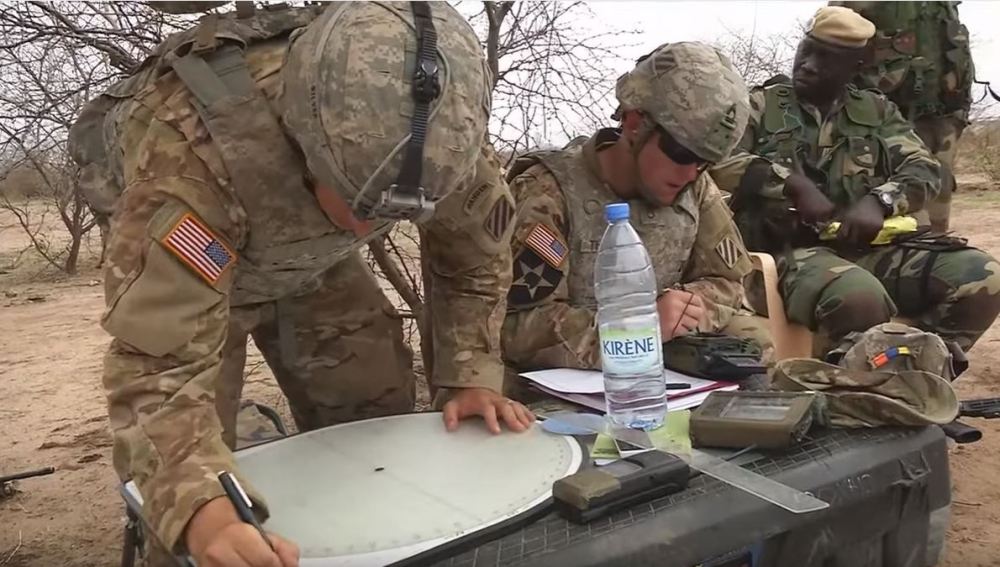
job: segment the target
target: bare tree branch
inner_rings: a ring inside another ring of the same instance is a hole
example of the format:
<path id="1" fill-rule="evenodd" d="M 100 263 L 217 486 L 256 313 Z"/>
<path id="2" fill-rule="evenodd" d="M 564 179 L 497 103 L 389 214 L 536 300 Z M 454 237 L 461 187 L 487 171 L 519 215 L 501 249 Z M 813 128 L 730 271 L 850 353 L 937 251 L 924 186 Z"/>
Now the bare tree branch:
<path id="1" fill-rule="evenodd" d="M 33 170 L 40 185 L 32 203 L 7 198 L 1 205 L 15 214 L 36 250 L 48 262 L 70 273 L 74 272 L 83 238 L 95 224 L 88 207 L 76 184 L 77 170 L 67 155 L 66 140 L 69 128 L 85 103 L 108 85 L 139 65 L 153 47 L 169 34 L 185 26 L 192 18 L 162 14 L 141 2 L 46 2 L 22 0 L 5 4 L 0 15 L 0 172 L 19 168 Z M 41 225 L 49 216 L 36 214 L 40 208 L 58 220 L 68 238 L 49 233 L 54 227 Z"/>
<path id="2" fill-rule="evenodd" d="M 617 74 L 612 70 L 611 61 L 618 57 L 618 51 L 633 32 L 621 30 L 606 30 L 592 34 L 580 24 L 592 13 L 582 1 L 567 2 L 483 2 L 483 10 L 469 18 L 481 39 L 494 82 L 491 140 L 503 156 L 510 158 L 530 148 L 564 141 L 604 125 L 614 105 L 611 95 Z"/>
<path id="3" fill-rule="evenodd" d="M 800 34 L 787 34 L 760 36 L 754 31 L 743 33 L 726 28 L 726 35 L 714 42 L 715 46 L 728 55 L 737 71 L 742 75 L 748 86 L 759 85 L 778 74 L 790 74 L 795 52 Z"/>
<path id="4" fill-rule="evenodd" d="M 53 1 L 15 0 L 0 10 L 0 123 L 0 177 L 16 167 L 34 169 L 40 189 L 32 208 L 10 198 L 0 205 L 13 207 L 21 229 L 48 262 L 72 272 L 82 238 L 95 224 L 75 182 L 77 172 L 66 156 L 66 135 L 82 106 L 108 86 L 136 68 L 165 36 L 190 26 L 196 16 L 166 14 L 140 2 Z M 492 75 L 493 103 L 490 140 L 508 157 L 540 145 L 555 143 L 601 126 L 614 106 L 611 97 L 616 76 L 611 64 L 631 32 L 605 29 L 592 34 L 580 24 L 591 13 L 583 1 L 535 2 L 490 1 L 473 4 L 481 9 L 470 17 L 482 43 Z M 367 258 L 406 319 L 407 334 L 418 333 L 426 357 L 431 349 L 420 241 L 414 226 L 404 225 L 370 246 Z M 42 221 L 58 218 L 70 241 L 48 234 Z"/>

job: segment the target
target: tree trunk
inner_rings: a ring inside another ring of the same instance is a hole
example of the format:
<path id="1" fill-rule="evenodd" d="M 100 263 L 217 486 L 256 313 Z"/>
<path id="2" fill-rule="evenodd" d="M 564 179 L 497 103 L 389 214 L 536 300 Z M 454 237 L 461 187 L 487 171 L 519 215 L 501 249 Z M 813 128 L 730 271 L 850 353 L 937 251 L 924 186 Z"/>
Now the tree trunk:
<path id="1" fill-rule="evenodd" d="M 63 269 L 68 275 L 76 275 L 78 267 L 78 261 L 82 240 L 82 236 L 79 232 L 78 226 L 70 231 L 72 240 L 68 249 L 66 258 Z"/>

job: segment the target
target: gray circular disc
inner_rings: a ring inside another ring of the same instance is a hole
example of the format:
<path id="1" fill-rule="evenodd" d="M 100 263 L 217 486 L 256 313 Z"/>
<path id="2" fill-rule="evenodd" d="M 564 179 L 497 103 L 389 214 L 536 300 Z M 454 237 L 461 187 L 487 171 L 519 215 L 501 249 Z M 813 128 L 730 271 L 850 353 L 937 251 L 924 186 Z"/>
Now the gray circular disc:
<path id="1" fill-rule="evenodd" d="M 481 421 L 464 421 L 456 432 L 446 432 L 439 412 L 395 416 L 338 425 L 251 448 L 237 453 L 239 468 L 268 501 L 271 517 L 264 527 L 294 541 L 300 546 L 303 566 L 375 566 L 397 561 L 529 511 L 549 498 L 553 481 L 579 470 L 583 452 L 575 439 L 547 433 L 537 426 L 524 433 L 490 434 Z"/>

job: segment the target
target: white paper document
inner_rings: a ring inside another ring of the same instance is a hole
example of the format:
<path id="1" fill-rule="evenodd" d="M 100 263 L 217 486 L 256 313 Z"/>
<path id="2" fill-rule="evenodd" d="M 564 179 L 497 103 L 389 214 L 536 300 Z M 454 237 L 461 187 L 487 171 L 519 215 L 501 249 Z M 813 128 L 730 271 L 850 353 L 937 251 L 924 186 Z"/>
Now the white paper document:
<path id="1" fill-rule="evenodd" d="M 588 394 L 603 394 L 604 390 L 603 374 L 599 371 L 561 368 L 551 369 L 521 373 L 520 375 L 537 384 L 550 390 L 563 393 Z M 682 383 L 689 384 L 692 388 L 685 390 L 667 390 L 668 397 L 678 397 L 690 395 L 706 390 L 719 389 L 729 386 L 736 386 L 734 383 L 709 380 L 688 376 L 669 369 L 664 369 L 666 383 Z"/>
<path id="2" fill-rule="evenodd" d="M 540 390 L 550 395 L 600 411 L 605 411 L 604 388 L 603 376 L 600 371 L 559 368 L 521 373 Z M 689 409 L 700 405 L 712 390 L 729 391 L 738 389 L 738 385 L 730 382 L 708 380 L 689 376 L 671 370 L 664 369 L 666 383 L 683 383 L 691 385 L 690 389 L 676 390 L 667 390 L 668 406 L 669 410 Z"/>

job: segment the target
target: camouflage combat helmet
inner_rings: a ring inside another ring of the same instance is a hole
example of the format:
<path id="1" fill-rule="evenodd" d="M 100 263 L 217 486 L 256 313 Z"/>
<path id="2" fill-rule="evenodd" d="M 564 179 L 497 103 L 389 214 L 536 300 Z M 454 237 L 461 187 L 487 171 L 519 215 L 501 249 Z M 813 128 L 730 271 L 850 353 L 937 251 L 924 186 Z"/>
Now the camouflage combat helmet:
<path id="1" fill-rule="evenodd" d="M 489 73 L 478 39 L 466 20 L 447 3 L 352 2 L 332 4 L 319 18 L 293 36 L 284 68 L 284 88 L 280 103 L 284 125 L 306 156 L 308 168 L 318 181 L 336 190 L 364 217 L 425 219 L 435 203 L 471 174 L 486 130 L 490 106 Z M 422 18 L 417 9 L 428 11 Z"/>
<path id="2" fill-rule="evenodd" d="M 734 69 L 728 58 L 715 48 L 696 42 L 680 42 L 661 45 L 653 53 L 639 61 L 635 68 L 617 79 L 616 95 L 623 111 L 642 110 L 650 120 L 639 137 L 641 142 L 651 134 L 655 124 L 663 128 L 683 146 L 708 162 L 717 162 L 727 157 L 742 136 L 749 117 L 748 91 L 742 78 Z"/>

